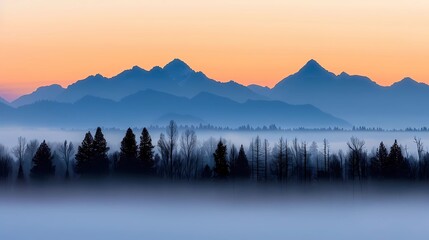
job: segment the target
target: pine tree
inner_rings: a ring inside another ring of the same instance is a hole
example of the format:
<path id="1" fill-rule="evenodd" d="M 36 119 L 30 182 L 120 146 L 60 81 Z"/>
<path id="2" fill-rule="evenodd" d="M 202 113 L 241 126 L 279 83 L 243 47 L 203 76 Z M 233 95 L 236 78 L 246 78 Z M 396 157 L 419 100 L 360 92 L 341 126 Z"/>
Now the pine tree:
<path id="1" fill-rule="evenodd" d="M 371 175 L 373 178 L 377 178 L 381 176 L 385 176 L 387 172 L 387 163 L 388 153 L 386 148 L 383 142 L 381 142 L 378 149 L 377 148 L 376 156 L 372 158 L 371 157 L 370 168 Z"/>
<path id="2" fill-rule="evenodd" d="M 216 149 L 214 154 L 213 154 L 215 162 L 215 166 L 214 170 L 215 176 L 218 179 L 225 179 L 228 177 L 229 173 L 229 167 L 226 154 L 227 154 L 227 149 L 226 145 L 223 144 L 221 140 L 219 142 Z"/>
<path id="3" fill-rule="evenodd" d="M 394 143 L 392 146 L 389 154 L 387 160 L 388 158 L 388 168 L 387 177 L 393 179 L 397 179 L 406 177 L 407 173 L 408 167 L 404 158 L 402 154 L 402 150 L 401 149 L 397 143 L 396 139 Z"/>
<path id="4" fill-rule="evenodd" d="M 107 175 L 109 171 L 109 161 L 107 153 L 109 151 L 109 147 L 107 147 L 107 143 L 100 127 L 98 127 L 96 131 L 92 145 L 93 158 L 91 162 L 91 169 L 94 174 L 102 176 L 103 175 Z"/>
<path id="5" fill-rule="evenodd" d="M 91 163 L 94 156 L 94 152 L 92 147 L 94 139 L 93 138 L 91 133 L 87 132 L 85 135 L 84 139 L 81 144 L 78 148 L 78 151 L 75 156 L 76 162 L 75 168 L 75 172 L 83 176 L 91 176 L 92 174 L 92 168 Z"/>
<path id="6" fill-rule="evenodd" d="M 238 178 L 245 179 L 251 178 L 250 177 L 250 168 L 248 160 L 244 150 L 243 145 L 241 145 L 238 155 L 233 168 L 231 168 L 231 176 Z"/>
<path id="7" fill-rule="evenodd" d="M 123 174 L 133 174 L 138 173 L 138 168 L 139 166 L 137 158 L 137 144 L 134 133 L 133 132 L 131 128 L 128 128 L 128 129 L 121 143 L 120 153 L 119 160 L 117 164 L 117 169 L 118 173 Z"/>
<path id="8" fill-rule="evenodd" d="M 52 162 L 53 158 L 51 151 L 48 145 L 47 145 L 45 141 L 43 141 L 40 145 L 35 155 L 32 160 L 33 166 L 31 170 L 31 177 L 34 179 L 43 180 L 50 177 L 54 175 L 55 171 L 55 167 Z"/>
<path id="9" fill-rule="evenodd" d="M 140 137 L 139 152 L 138 159 L 139 157 L 142 173 L 145 175 L 153 175 L 155 172 L 154 153 L 153 148 L 151 136 L 146 128 L 144 128 Z"/>

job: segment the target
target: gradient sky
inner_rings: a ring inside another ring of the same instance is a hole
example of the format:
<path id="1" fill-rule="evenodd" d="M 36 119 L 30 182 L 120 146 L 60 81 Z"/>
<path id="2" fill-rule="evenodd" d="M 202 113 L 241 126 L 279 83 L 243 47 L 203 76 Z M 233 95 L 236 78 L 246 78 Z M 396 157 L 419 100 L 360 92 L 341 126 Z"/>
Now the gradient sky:
<path id="1" fill-rule="evenodd" d="M 251 83 L 272 86 L 286 76 L 297 71 L 309 59 L 314 58 L 326 68 L 338 74 L 343 71 L 353 74 L 365 75 L 382 85 L 389 85 L 407 76 L 421 82 L 429 83 L 429 0 L 361 0 L 357 1 L 335 0 L 220 0 L 213 1 L 195 0 L 165 0 L 161 1 L 145 0 L 77 0 L 69 1 L 47 0 L 0 0 L 0 95 L 10 100 L 21 94 L 33 91 L 37 86 L 58 83 L 64 86 L 92 74 L 100 73 L 109 77 L 135 65 L 148 69 L 156 65 L 164 65 L 174 58 L 180 58 L 196 70 L 202 71 L 212 78 L 222 81 L 234 80 L 246 85 Z"/>

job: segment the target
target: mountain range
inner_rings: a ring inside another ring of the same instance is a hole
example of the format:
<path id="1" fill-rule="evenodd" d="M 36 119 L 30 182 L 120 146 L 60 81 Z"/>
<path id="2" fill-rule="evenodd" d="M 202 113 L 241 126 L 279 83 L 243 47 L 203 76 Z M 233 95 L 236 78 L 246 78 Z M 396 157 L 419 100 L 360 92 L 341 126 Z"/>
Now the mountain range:
<path id="1" fill-rule="evenodd" d="M 169 120 L 174 119 L 180 124 L 196 125 L 201 124 L 212 124 L 216 126 L 223 126 L 238 127 L 244 125 L 258 126 L 274 124 L 284 127 L 303 127 L 349 126 L 347 122 L 329 115 L 310 105 L 292 105 L 279 101 L 257 100 L 248 100 L 242 103 L 206 92 L 202 92 L 191 98 L 182 97 L 152 90 L 144 90 L 128 96 L 118 101 L 91 96 L 86 96 L 73 103 L 63 103 L 45 100 L 15 108 L 5 106 L 5 108 L 0 107 L 0 112 L 2 116 L 0 123 L 4 125 L 19 125 L 45 127 L 60 127 L 89 128 L 94 126 L 115 127 L 125 128 L 130 126 L 165 125 Z"/>
<path id="2" fill-rule="evenodd" d="M 307 64 L 296 73 L 289 76 L 282 80 L 264 96 L 294 104 L 311 104 L 319 108 L 324 111 L 344 119 L 355 125 L 372 127 L 393 128 L 420 127 L 429 125 L 429 113 L 423 110 L 421 103 L 429 102 L 429 86 L 423 83 L 419 83 L 410 78 L 406 78 L 387 87 L 379 85 L 367 77 L 355 75 L 350 75 L 344 72 L 338 75 L 333 74 L 325 69 L 314 60 L 310 60 Z"/>
<path id="3" fill-rule="evenodd" d="M 388 87 L 381 86 L 367 77 L 342 73 L 337 75 L 325 69 L 314 60 L 310 60 L 296 73 L 285 78 L 272 88 L 255 85 L 244 86 L 233 81 L 224 83 L 208 78 L 204 73 L 195 71 L 180 59 L 175 59 L 163 67 L 155 67 L 148 70 L 135 66 L 109 79 L 99 74 L 93 75 L 78 81 L 64 88 L 57 84 L 40 87 L 30 94 L 24 95 L 9 104 L 0 101 L 1 124 L 43 125 L 78 126 L 102 125 L 107 126 L 123 126 L 161 123 L 169 119 L 178 119 L 188 124 L 207 123 L 224 126 L 259 125 L 275 124 L 285 127 L 319 127 L 338 126 L 349 127 L 353 125 L 390 128 L 420 127 L 429 125 L 429 113 L 423 110 L 422 103 L 429 102 L 429 86 L 415 81 L 410 78 L 406 78 Z"/>
<path id="4" fill-rule="evenodd" d="M 25 95 L 12 102 L 12 106 L 18 107 L 41 100 L 48 100 L 72 103 L 84 97 L 89 95 L 102 98 L 111 99 L 117 101 L 125 97 L 143 90 L 150 89 L 175 95 L 191 98 L 202 92 L 212 93 L 222 97 L 226 97 L 239 102 L 244 102 L 249 99 L 258 100 L 267 100 L 267 98 L 255 93 L 246 87 L 233 81 L 223 83 L 211 79 L 201 72 L 197 72 L 193 70 L 184 62 L 178 59 L 175 59 L 162 68 L 160 67 L 155 67 L 148 71 L 136 66 L 122 72 L 111 78 L 107 78 L 99 74 L 93 75 L 72 84 L 65 89 L 56 84 L 39 88 L 31 94 Z"/>

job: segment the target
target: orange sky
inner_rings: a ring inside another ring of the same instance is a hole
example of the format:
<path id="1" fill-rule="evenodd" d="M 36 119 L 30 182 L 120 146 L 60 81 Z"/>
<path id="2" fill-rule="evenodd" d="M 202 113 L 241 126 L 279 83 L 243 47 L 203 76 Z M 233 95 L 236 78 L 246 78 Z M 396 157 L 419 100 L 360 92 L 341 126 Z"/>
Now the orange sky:
<path id="1" fill-rule="evenodd" d="M 69 1 L 47 0 L 0 0 L 0 95 L 10 100 L 21 94 L 31 92 L 37 86 L 58 83 L 64 86 L 92 74 L 99 73 L 109 77 L 135 65 L 148 69 L 155 65 L 164 65 L 174 58 L 180 58 L 196 70 L 202 71 L 212 78 L 223 81 L 234 80 L 246 85 L 251 83 L 272 86 L 286 76 L 296 71 L 309 59 L 314 58 L 326 68 L 338 74 L 342 71 L 368 76 L 382 85 L 388 85 L 407 76 L 429 84 L 429 0 L 361 0 L 357 1 L 335 0 L 220 0 L 213 1 L 195 0 L 166 0 L 162 1 L 144 0 L 77 0 Z"/>

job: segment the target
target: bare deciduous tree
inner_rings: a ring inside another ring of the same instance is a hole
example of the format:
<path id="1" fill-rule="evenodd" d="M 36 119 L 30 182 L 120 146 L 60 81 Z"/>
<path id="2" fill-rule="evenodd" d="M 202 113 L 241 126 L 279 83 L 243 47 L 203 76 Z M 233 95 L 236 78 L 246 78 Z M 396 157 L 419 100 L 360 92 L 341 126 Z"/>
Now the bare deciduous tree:
<path id="1" fill-rule="evenodd" d="M 64 162 L 66 167 L 65 174 L 65 178 L 68 179 L 69 179 L 70 176 L 69 169 L 70 164 L 71 156 L 73 156 L 75 152 L 74 147 L 72 143 L 65 140 L 64 143 L 59 145 L 58 150 L 60 157 Z"/>
<path id="2" fill-rule="evenodd" d="M 350 150 L 350 157 L 349 161 L 350 169 L 350 175 L 352 180 L 354 180 L 355 176 L 359 176 L 358 177 L 360 181 L 363 176 L 364 159 L 363 148 L 365 144 L 365 141 L 361 140 L 356 137 L 351 137 L 350 141 L 346 143 Z"/>
<path id="3" fill-rule="evenodd" d="M 181 137 L 180 146 L 181 147 L 180 152 L 182 156 L 184 161 L 183 166 L 183 172 L 185 176 L 188 180 L 190 180 L 195 172 L 195 168 L 197 168 L 198 164 L 195 157 L 195 150 L 197 146 L 197 137 L 194 130 L 187 129 L 182 133 Z"/>
<path id="4" fill-rule="evenodd" d="M 18 168 L 18 174 L 17 179 L 20 181 L 24 180 L 25 177 L 24 176 L 23 166 L 24 162 L 24 157 L 26 146 L 26 140 L 25 138 L 20 136 L 18 139 L 18 144 L 14 147 L 12 151 L 15 156 L 17 159 L 19 167 Z"/>

